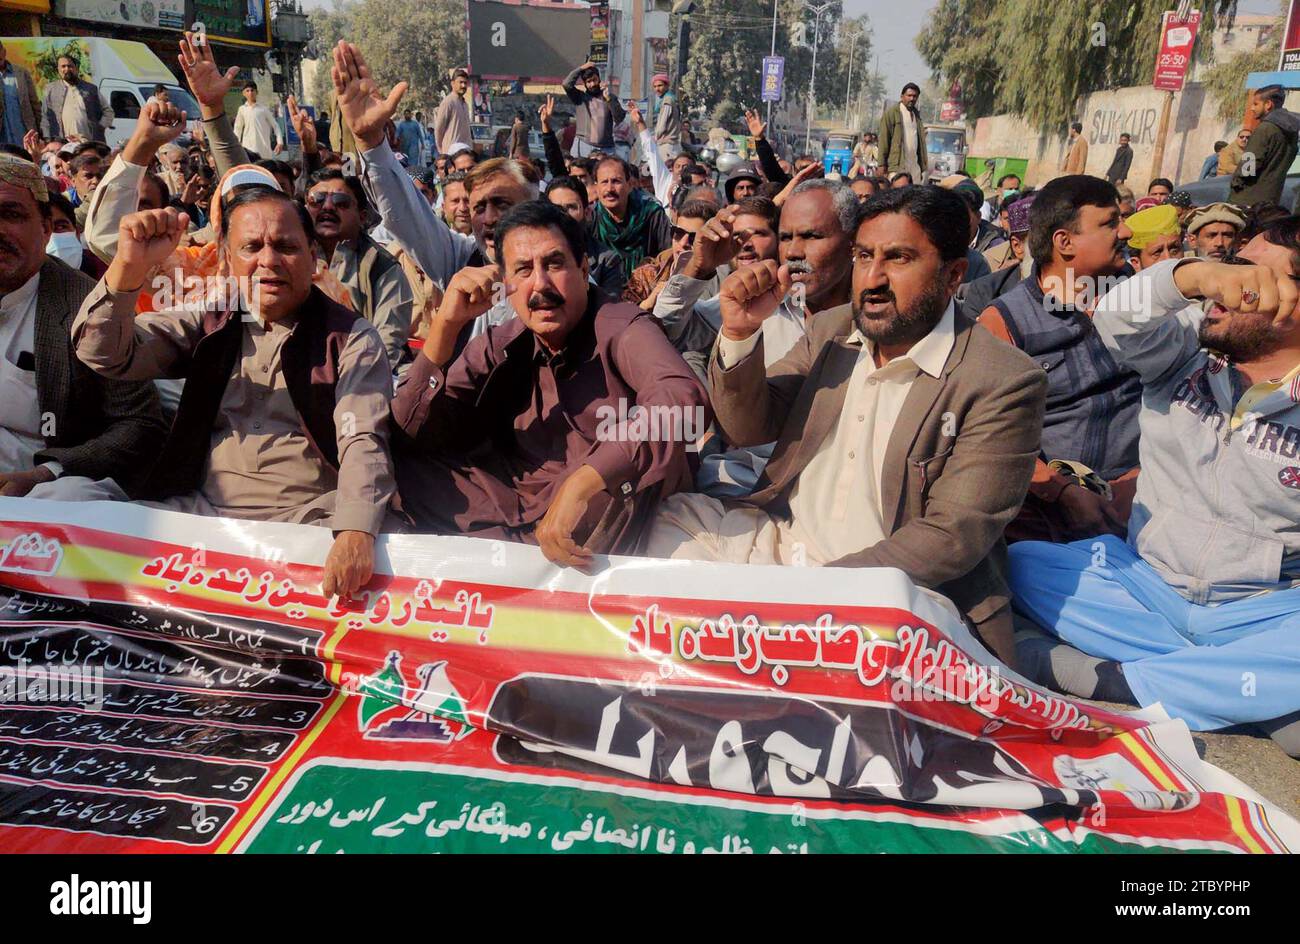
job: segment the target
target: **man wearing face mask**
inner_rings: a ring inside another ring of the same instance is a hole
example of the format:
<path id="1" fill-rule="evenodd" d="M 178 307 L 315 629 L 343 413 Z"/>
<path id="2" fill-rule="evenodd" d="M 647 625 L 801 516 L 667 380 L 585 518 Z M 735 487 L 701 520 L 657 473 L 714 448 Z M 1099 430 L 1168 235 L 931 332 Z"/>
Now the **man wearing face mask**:
<path id="1" fill-rule="evenodd" d="M 1110 535 L 1070 544 L 1027 542 L 1011 547 L 1010 578 L 1018 611 L 1077 650 L 1066 674 L 1056 654 L 1032 675 L 1076 695 L 1162 706 L 1197 732 L 1244 724 L 1261 724 L 1291 756 L 1300 756 L 1300 466 L 1300 294 L 1296 285 L 1300 221 L 1288 216 L 1240 251 L 1237 265 L 1198 259 L 1168 260 L 1154 264 L 1099 300 L 1092 322 L 1109 352 L 1141 379 L 1141 468 L 1126 542 Z"/>
<path id="2" fill-rule="evenodd" d="M 291 198 L 270 186 L 249 183 L 222 203 L 218 246 L 226 273 L 242 286 L 228 305 L 216 297 L 207 305 L 136 314 L 135 300 L 153 268 L 172 254 L 187 225 L 185 215 L 171 208 L 130 214 L 121 221 L 117 253 L 104 278 L 84 302 L 71 330 L 78 359 L 102 376 L 119 379 L 185 378 L 176 419 L 149 478 L 128 493 L 103 496 L 160 502 L 163 507 L 192 514 L 318 525 L 331 528 L 336 537 L 324 566 L 323 593 L 342 596 L 355 592 L 371 578 L 374 539 L 385 522 L 394 486 L 387 442 L 392 371 L 377 332 L 364 318 L 327 298 L 312 282 L 315 265 L 309 216 Z"/>
<path id="3" fill-rule="evenodd" d="M 651 317 L 590 287 L 583 225 L 553 204 L 535 200 L 514 207 L 499 222 L 496 233 L 501 269 L 464 269 L 452 279 L 422 352 L 398 389 L 392 411 L 410 452 L 398 465 L 403 506 L 421 529 L 538 544 L 549 561 L 568 566 L 585 566 L 595 553 L 631 553 L 661 496 L 690 485 L 686 436 L 702 432 L 708 416 L 704 391 Z M 489 304 L 502 279 L 520 316 L 473 339 L 458 359 L 453 356 L 459 335 Z M 629 410 L 654 416 L 683 418 L 675 435 L 638 434 Z"/>
<path id="4" fill-rule="evenodd" d="M 47 254 L 59 259 L 71 267 L 98 281 L 107 269 L 107 265 L 91 252 L 86 251 L 76 224 L 74 208 L 62 194 L 49 193 L 51 233 L 46 246 Z"/>
<path id="5" fill-rule="evenodd" d="M 69 324 L 79 305 L 93 287 L 93 282 L 47 253 L 53 213 L 44 179 L 32 162 L 0 152 L 0 495 L 72 500 L 94 497 L 99 487 L 132 487 L 141 480 L 163 439 L 164 426 L 157 396 L 150 385 L 102 379 L 76 360 L 69 337 Z"/>
<path id="6" fill-rule="evenodd" d="M 356 177 L 347 177 L 336 169 L 324 168 L 314 173 L 308 182 L 305 204 L 315 226 L 316 240 L 329 270 L 349 292 L 354 309 L 378 330 L 394 371 L 405 362 L 409 353 L 406 343 L 410 328 L 413 294 L 409 282 L 398 261 L 365 231 L 364 218 L 369 206 L 363 189 Z"/>

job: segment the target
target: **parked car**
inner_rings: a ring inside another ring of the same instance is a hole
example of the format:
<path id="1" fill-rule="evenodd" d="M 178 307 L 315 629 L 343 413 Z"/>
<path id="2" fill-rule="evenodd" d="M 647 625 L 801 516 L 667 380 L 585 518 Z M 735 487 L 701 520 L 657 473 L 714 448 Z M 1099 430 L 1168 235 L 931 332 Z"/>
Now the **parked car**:
<path id="1" fill-rule="evenodd" d="M 1176 190 L 1187 192 L 1196 206 L 1203 206 L 1217 202 L 1228 202 L 1231 175 L 1222 175 L 1199 180 L 1190 181 L 1177 186 Z M 1289 211 L 1295 206 L 1297 197 L 1300 192 L 1300 158 L 1296 159 L 1287 174 L 1279 203 L 1281 207 Z"/>

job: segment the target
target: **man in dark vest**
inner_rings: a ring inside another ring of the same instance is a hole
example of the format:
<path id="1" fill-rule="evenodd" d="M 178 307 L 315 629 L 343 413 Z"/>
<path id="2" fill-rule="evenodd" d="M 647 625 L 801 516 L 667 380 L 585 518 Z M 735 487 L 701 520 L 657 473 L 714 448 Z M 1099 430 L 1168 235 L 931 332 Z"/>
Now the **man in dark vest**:
<path id="1" fill-rule="evenodd" d="M 394 484 L 387 434 L 392 373 L 377 332 L 365 319 L 328 299 L 313 283 L 312 226 L 304 211 L 281 191 L 254 184 L 232 194 L 222 208 L 219 238 L 226 281 L 212 289 L 225 289 L 226 298 L 197 308 L 157 311 L 135 317 L 135 300 L 150 272 L 173 252 L 188 224 L 187 215 L 171 208 L 131 213 L 120 223 L 117 253 L 102 281 L 86 299 L 71 331 L 78 358 L 101 375 L 121 379 L 185 378 L 186 382 L 174 423 L 151 476 L 129 496 L 187 513 L 330 526 L 336 537 L 325 564 L 322 593 L 343 596 L 357 591 L 372 576 L 374 540 L 385 520 Z"/>
<path id="2" fill-rule="evenodd" d="M 42 104 L 42 133 L 45 138 L 68 138 L 74 134 L 85 140 L 104 142 L 106 129 L 113 124 L 114 113 L 102 92 L 93 84 L 80 78 L 79 63 L 73 56 L 63 55 L 58 58 L 57 65 L 61 81 L 52 81 L 46 87 Z"/>
<path id="3" fill-rule="evenodd" d="M 313 173 L 307 184 L 306 205 L 315 227 L 318 244 L 330 270 L 348 290 L 353 305 L 378 331 L 394 371 L 407 360 L 413 292 L 399 262 L 367 233 L 364 227 L 369 204 L 360 182 L 356 177 L 347 177 L 337 169 L 324 168 Z"/>
<path id="4" fill-rule="evenodd" d="M 1136 485 L 1141 384 L 1135 373 L 1118 365 L 1092 326 L 1091 310 L 1098 297 L 1114 284 L 1125 266 L 1121 246 L 1132 234 L 1120 217 L 1118 192 L 1112 183 L 1083 174 L 1058 177 L 1037 193 L 1029 214 L 1029 251 L 1035 263 L 1030 275 L 984 310 L 979 320 L 992 333 L 1026 352 L 1047 373 L 1048 387 L 1041 451 L 1025 505 L 1006 531 L 1008 540 L 1070 541 L 1110 533 L 1124 535 Z"/>

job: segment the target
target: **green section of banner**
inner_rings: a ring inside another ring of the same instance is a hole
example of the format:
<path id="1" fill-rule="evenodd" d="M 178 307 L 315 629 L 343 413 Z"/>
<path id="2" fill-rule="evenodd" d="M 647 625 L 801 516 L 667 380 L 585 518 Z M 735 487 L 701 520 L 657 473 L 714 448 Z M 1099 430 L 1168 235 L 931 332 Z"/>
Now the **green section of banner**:
<path id="1" fill-rule="evenodd" d="M 796 803 L 776 814 L 715 803 L 659 799 L 554 783 L 511 780 L 381 766 L 344 766 L 324 763 L 305 771 L 244 851 L 259 853 L 473 853 L 632 852 L 983 853 L 1095 853 L 1173 851 L 1138 847 L 1091 834 L 1080 844 L 1063 841 L 1043 828 L 992 835 L 904 821 L 806 815 Z"/>

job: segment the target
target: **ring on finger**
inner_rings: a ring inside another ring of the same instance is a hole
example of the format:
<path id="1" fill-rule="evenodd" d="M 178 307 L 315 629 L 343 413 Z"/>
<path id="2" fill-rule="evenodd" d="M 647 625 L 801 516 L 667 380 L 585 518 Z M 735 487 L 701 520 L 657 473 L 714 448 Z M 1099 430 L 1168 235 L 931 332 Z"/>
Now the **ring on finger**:
<path id="1" fill-rule="evenodd" d="M 1247 289 L 1242 292 L 1242 303 L 1246 305 L 1256 304 L 1260 298 L 1259 293 L 1249 289 Z"/>

